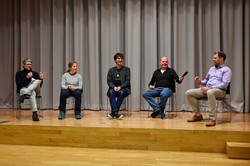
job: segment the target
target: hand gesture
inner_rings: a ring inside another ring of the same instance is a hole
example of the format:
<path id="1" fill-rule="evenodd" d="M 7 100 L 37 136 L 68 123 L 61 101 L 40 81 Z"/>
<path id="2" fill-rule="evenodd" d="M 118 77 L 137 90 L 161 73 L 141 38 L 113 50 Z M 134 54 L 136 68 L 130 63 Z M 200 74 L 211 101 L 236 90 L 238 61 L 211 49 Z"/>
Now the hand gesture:
<path id="1" fill-rule="evenodd" d="M 45 72 L 41 73 L 43 72 L 40 72 L 40 78 L 43 79 L 45 78 L 47 74 Z"/>
<path id="2" fill-rule="evenodd" d="M 149 89 L 154 89 L 156 88 L 152 85 L 149 85 Z"/>
<path id="3" fill-rule="evenodd" d="M 31 78 L 33 75 L 32 71 L 31 73 L 30 71 L 26 76 L 27 78 Z"/>
<path id="4" fill-rule="evenodd" d="M 201 80 L 200 79 L 197 75 L 195 78 L 195 82 L 199 84 L 201 84 Z"/>
<path id="5" fill-rule="evenodd" d="M 117 93 L 118 92 L 121 90 L 121 87 L 114 87 L 114 89 Z"/>
<path id="6" fill-rule="evenodd" d="M 205 93 L 211 88 L 207 87 L 202 87 L 201 90 L 204 94 Z"/>
<path id="7" fill-rule="evenodd" d="M 74 91 L 75 89 L 76 88 L 72 86 L 68 86 L 68 88 L 69 90 Z"/>

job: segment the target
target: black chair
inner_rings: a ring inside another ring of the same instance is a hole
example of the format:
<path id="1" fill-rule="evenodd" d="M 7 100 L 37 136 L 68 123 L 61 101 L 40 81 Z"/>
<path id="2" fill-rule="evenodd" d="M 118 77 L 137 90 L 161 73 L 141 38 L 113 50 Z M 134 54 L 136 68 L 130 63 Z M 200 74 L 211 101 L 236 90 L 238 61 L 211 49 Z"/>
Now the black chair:
<path id="1" fill-rule="evenodd" d="M 226 96 L 223 98 L 216 98 L 217 103 L 216 104 L 216 108 L 215 115 L 216 125 L 217 123 L 217 114 L 218 110 L 219 102 L 223 103 L 223 108 L 224 108 L 226 104 L 229 109 L 230 115 L 230 120 L 229 122 L 233 121 L 232 120 L 232 108 L 231 104 L 230 89 L 230 84 L 229 84 L 226 90 Z M 208 101 L 208 98 L 207 97 L 203 97 L 201 98 L 197 98 L 199 108 L 200 107 L 203 107 L 199 104 L 200 102 L 201 101 Z"/>

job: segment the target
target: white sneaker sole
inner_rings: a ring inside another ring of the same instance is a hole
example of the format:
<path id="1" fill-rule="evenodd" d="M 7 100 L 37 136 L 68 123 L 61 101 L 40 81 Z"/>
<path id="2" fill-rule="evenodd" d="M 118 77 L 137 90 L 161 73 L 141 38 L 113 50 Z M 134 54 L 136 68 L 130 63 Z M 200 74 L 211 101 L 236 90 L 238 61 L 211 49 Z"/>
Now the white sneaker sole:
<path id="1" fill-rule="evenodd" d="M 107 116 L 111 119 L 113 119 L 115 118 L 110 115 Z"/>
<path id="2" fill-rule="evenodd" d="M 124 116 L 122 115 L 118 118 L 116 119 L 120 119 Z"/>

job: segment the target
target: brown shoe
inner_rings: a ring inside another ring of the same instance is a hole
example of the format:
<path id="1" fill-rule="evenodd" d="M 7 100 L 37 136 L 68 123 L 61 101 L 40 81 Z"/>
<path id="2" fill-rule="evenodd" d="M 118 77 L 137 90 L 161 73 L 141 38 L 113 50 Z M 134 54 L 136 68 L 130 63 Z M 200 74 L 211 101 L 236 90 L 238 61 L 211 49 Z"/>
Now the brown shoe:
<path id="1" fill-rule="evenodd" d="M 216 125 L 216 121 L 212 119 L 210 119 L 208 123 L 206 125 L 207 127 L 214 126 Z"/>
<path id="2" fill-rule="evenodd" d="M 203 116 L 202 115 L 198 116 L 194 115 L 192 119 L 188 119 L 187 122 L 194 122 L 203 120 Z"/>

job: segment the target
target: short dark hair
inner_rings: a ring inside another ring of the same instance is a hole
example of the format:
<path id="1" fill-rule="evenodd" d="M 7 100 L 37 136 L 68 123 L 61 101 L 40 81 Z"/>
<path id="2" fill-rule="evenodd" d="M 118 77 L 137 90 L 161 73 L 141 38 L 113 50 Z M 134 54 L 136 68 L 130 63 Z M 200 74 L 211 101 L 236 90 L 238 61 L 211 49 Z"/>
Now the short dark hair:
<path id="1" fill-rule="evenodd" d="M 226 58 L 226 54 L 222 51 L 217 51 L 219 52 L 215 52 L 214 54 L 218 54 L 218 55 L 221 59 L 222 57 L 225 62 Z"/>
<path id="2" fill-rule="evenodd" d="M 119 57 L 122 57 L 120 58 L 124 59 L 124 55 L 121 53 L 116 53 L 114 56 L 114 60 L 115 60 Z"/>

